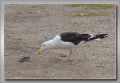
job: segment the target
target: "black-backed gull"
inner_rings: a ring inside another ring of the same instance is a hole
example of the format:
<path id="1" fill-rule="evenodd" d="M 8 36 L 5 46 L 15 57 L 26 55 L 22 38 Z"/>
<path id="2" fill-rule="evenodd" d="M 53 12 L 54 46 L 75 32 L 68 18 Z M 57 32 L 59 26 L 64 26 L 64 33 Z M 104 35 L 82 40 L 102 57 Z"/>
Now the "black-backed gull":
<path id="1" fill-rule="evenodd" d="M 72 53 L 72 48 L 76 47 L 82 42 L 87 42 L 93 40 L 102 39 L 109 36 L 107 35 L 109 34 L 100 34 L 96 35 L 90 34 L 82 34 L 75 32 L 64 32 L 60 34 L 55 36 L 54 38 L 48 41 L 44 42 L 39 50 L 39 55 L 43 50 L 50 49 L 69 49 L 70 51 L 70 56 Z"/>

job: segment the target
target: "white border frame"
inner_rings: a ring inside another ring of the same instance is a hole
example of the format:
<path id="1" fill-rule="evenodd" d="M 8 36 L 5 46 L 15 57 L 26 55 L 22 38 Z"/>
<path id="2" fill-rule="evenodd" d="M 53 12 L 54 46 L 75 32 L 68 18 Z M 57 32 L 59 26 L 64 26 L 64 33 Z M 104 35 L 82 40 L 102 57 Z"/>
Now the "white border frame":
<path id="1" fill-rule="evenodd" d="M 5 0 L 0 0 L 0 19 L 1 17 L 0 21 L 1 29 L 0 28 L 1 34 L 0 32 L 1 40 L 0 44 L 1 48 L 0 53 L 1 54 L 0 59 L 0 81 L 3 83 L 14 83 L 18 82 L 17 83 L 21 82 L 25 83 L 23 82 L 36 83 L 34 82 L 38 83 L 43 82 L 47 83 L 48 82 L 53 82 L 51 83 L 56 82 L 54 83 L 59 82 L 74 82 L 89 83 L 120 83 L 120 65 L 118 65 L 120 63 L 120 51 L 117 51 L 117 67 L 118 66 L 117 69 L 118 67 L 117 71 L 118 75 L 117 76 L 117 80 L 66 80 L 68 81 L 64 80 L 59 81 L 61 80 L 21 80 L 23 81 L 17 80 L 5 81 L 4 78 L 4 4 L 75 4 L 79 3 L 84 4 L 117 4 L 118 8 L 118 18 L 117 22 L 118 20 L 117 27 L 117 46 L 118 44 L 117 49 L 119 49 L 120 47 L 120 42 L 119 44 L 120 40 L 119 35 L 120 35 L 119 30 L 120 32 L 119 26 L 120 28 L 120 5 L 119 7 L 120 3 L 119 3 L 120 1 L 118 0 L 58 0 L 60 1 L 56 0 L 7 0 L 3 1 Z"/>
<path id="2" fill-rule="evenodd" d="M 1 39 L 0 44 L 1 42 L 0 47 L 1 45 L 0 53 L 1 57 L 0 55 L 0 81 L 3 82 L 4 82 L 4 1 L 0 1 L 0 24 L 1 26 L 0 30 L 0 34 L 1 38 L 0 36 Z"/>

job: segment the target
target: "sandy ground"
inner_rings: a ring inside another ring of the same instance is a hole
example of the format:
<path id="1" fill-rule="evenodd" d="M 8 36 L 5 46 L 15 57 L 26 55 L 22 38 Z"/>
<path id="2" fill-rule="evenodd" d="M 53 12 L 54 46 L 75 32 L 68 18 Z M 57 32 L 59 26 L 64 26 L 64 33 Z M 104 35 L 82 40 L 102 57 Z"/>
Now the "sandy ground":
<path id="1" fill-rule="evenodd" d="M 6 5 L 5 8 L 5 78 L 8 79 L 116 79 L 116 24 L 116 16 L 115 11 L 116 11 L 114 6 L 110 9 L 91 9 L 83 7 L 74 7 L 62 5 Z M 91 33 L 95 34 L 104 33 L 108 33 L 109 37 L 100 41 L 94 41 L 86 43 L 81 44 L 77 49 L 73 49 L 73 53 L 71 57 L 68 59 L 69 50 L 46 50 L 43 54 L 43 56 L 38 56 L 37 51 L 40 47 L 43 42 L 52 38 L 56 35 L 65 31 L 76 31 L 80 33 Z M 22 63 L 18 62 L 19 58 L 23 56 L 30 56 L 30 61 Z M 85 16 L 84 14 L 89 11 L 92 12 L 100 13 L 102 15 L 90 16 Z M 81 16 L 77 15 L 80 12 Z"/>

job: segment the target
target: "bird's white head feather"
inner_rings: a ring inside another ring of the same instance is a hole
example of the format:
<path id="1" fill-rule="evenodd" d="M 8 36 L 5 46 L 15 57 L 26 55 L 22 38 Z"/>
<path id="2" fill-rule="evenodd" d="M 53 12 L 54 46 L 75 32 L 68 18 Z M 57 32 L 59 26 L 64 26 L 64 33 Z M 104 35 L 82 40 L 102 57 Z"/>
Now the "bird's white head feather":
<path id="1" fill-rule="evenodd" d="M 54 44 L 53 40 L 49 40 L 49 41 L 44 42 L 41 47 L 43 49 L 51 49 L 55 47 Z"/>
<path id="2" fill-rule="evenodd" d="M 60 43 L 60 39 L 61 39 L 59 35 L 58 35 L 51 40 L 44 42 L 41 47 L 43 49 L 52 49 L 56 48 L 59 44 Z"/>

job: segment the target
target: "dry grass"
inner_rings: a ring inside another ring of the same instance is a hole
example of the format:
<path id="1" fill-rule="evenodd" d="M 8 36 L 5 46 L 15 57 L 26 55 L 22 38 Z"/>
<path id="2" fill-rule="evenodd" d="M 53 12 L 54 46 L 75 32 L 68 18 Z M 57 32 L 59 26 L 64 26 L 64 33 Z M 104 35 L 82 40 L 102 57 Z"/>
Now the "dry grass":
<path id="1" fill-rule="evenodd" d="M 88 12 L 83 14 L 78 13 L 74 14 L 69 14 L 65 16 L 71 16 L 69 17 L 73 16 L 72 17 L 85 16 L 105 16 L 105 14 L 97 13 L 92 12 Z"/>
<path id="2" fill-rule="evenodd" d="M 71 7 L 76 8 L 77 6 L 78 9 L 75 9 L 74 13 L 70 14 L 65 15 L 67 16 L 71 16 L 75 17 L 82 16 L 104 16 L 108 14 L 106 13 L 107 14 L 104 13 L 106 9 L 113 9 L 115 6 L 111 4 L 67 4 L 63 6 L 67 7 Z M 79 11 L 79 10 L 80 7 L 82 11 Z M 99 12 L 99 10 L 100 10 L 100 11 Z"/>

